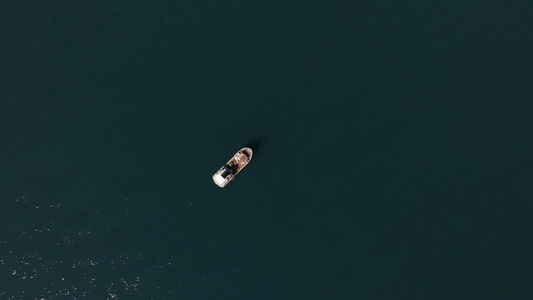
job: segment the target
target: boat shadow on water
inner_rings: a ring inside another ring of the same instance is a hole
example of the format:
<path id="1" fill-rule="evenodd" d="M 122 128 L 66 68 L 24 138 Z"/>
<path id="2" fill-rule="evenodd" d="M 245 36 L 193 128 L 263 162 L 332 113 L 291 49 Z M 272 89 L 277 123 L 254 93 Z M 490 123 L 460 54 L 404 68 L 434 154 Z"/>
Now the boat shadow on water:
<path id="1" fill-rule="evenodd" d="M 263 145 L 263 139 L 259 137 L 257 138 L 255 138 L 247 142 L 244 147 L 251 148 L 255 157 L 259 152 L 260 154 L 262 143 Z"/>

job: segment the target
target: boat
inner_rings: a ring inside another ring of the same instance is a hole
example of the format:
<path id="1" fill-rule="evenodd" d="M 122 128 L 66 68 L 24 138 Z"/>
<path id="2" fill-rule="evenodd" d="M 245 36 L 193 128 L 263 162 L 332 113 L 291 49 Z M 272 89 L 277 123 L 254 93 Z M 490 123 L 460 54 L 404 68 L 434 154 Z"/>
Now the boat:
<path id="1" fill-rule="evenodd" d="M 212 176 L 213 180 L 219 187 L 223 188 L 248 164 L 252 157 L 253 153 L 252 149 L 246 147 L 241 149 L 225 164 Z"/>

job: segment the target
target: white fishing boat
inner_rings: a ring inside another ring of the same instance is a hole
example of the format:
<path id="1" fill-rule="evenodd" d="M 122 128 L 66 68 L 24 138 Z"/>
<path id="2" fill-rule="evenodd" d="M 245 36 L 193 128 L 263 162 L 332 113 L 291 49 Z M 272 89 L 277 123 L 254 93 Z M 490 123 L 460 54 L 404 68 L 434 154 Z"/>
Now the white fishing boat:
<path id="1" fill-rule="evenodd" d="M 224 165 L 213 175 L 213 180 L 218 186 L 223 188 L 248 164 L 251 159 L 253 154 L 252 149 L 248 148 L 242 148 Z"/>

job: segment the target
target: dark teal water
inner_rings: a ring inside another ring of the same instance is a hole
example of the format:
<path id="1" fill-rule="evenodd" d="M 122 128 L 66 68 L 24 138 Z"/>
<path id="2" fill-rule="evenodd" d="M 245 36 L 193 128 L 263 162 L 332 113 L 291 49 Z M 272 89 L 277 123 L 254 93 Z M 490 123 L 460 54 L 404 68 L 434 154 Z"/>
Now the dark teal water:
<path id="1" fill-rule="evenodd" d="M 112 3 L 20 2 L 0 3 L 0 299 L 532 299 L 533 263 L 533 203 L 533 123 L 533 5 L 528 2 L 449 4 L 319 2 L 204 4 L 161 2 Z M 225 190 L 214 186 L 210 176 L 241 147 L 251 144 L 256 152 L 249 166 Z"/>

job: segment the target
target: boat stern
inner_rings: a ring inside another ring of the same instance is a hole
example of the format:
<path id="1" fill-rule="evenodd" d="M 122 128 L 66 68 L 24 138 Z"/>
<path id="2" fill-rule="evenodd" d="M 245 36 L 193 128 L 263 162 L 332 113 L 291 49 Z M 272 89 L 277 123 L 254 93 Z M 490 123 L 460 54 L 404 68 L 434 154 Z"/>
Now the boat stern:
<path id="1" fill-rule="evenodd" d="M 213 180 L 219 187 L 224 187 L 232 180 L 234 176 L 231 172 L 231 171 L 226 168 L 226 166 L 224 166 L 212 176 Z"/>

